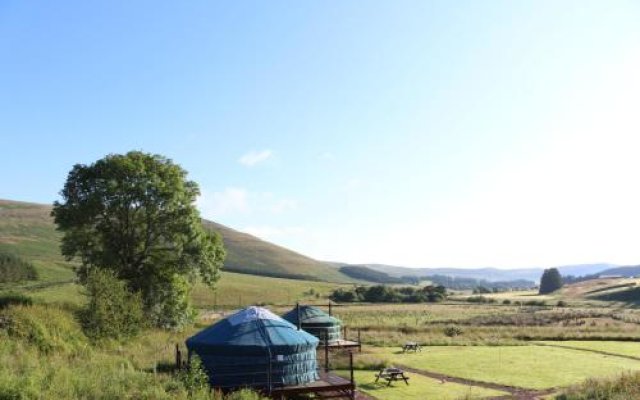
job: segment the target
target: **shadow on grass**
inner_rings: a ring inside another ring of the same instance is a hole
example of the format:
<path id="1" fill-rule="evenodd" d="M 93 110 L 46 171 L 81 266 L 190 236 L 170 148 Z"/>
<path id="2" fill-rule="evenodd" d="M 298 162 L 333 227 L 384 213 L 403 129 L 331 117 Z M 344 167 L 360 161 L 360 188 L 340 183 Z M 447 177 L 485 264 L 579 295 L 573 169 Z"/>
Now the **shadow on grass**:
<path id="1" fill-rule="evenodd" d="M 606 301 L 624 302 L 635 305 L 640 305 L 640 287 L 634 287 L 636 288 L 616 292 L 612 293 L 604 294 L 593 296 L 589 296 L 590 299 Z"/>
<path id="2" fill-rule="evenodd" d="M 394 387 L 394 384 L 392 384 L 389 387 L 386 381 L 385 382 L 379 381 L 380 382 L 375 382 L 361 383 L 358 384 L 358 387 L 366 391 L 375 391 Z"/>
<path id="3" fill-rule="evenodd" d="M 166 374 L 170 374 L 175 372 L 177 371 L 175 363 L 169 362 L 163 361 L 165 362 L 159 362 L 156 367 L 155 372 L 160 373 Z M 147 368 L 143 371 L 149 373 L 154 373 L 154 368 Z"/>

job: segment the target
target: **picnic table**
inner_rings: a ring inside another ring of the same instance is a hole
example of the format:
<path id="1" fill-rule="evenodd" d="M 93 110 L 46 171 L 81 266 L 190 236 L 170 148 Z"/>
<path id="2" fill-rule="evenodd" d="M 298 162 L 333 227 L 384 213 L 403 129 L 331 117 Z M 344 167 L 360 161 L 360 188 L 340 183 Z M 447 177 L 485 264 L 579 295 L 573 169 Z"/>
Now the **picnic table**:
<path id="1" fill-rule="evenodd" d="M 390 386 L 393 381 L 403 380 L 407 386 L 408 384 L 409 377 L 405 375 L 404 370 L 397 368 L 382 368 L 378 374 L 376 374 L 376 378 L 375 382 L 377 383 L 380 378 L 387 380 L 387 386 Z"/>
<path id="2" fill-rule="evenodd" d="M 402 351 L 405 352 L 412 351 L 416 352 L 421 351 L 421 345 L 415 342 L 408 342 L 404 344 L 403 347 Z"/>

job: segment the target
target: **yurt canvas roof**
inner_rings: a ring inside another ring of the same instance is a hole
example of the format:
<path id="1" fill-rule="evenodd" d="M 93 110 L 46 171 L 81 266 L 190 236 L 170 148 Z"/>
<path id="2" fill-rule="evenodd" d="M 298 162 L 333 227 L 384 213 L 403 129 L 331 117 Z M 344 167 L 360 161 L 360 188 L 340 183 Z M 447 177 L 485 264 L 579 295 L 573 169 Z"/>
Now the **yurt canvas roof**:
<path id="1" fill-rule="evenodd" d="M 300 321 L 302 325 L 306 324 L 311 325 L 324 326 L 341 325 L 341 321 L 339 319 L 329 315 L 317 307 L 305 305 L 306 306 L 299 306 Z M 298 323 L 298 307 L 294 307 L 291 311 L 283 315 L 284 319 L 295 325 Z"/>
<path id="2" fill-rule="evenodd" d="M 197 350 L 198 353 L 214 353 L 218 355 L 239 355 L 269 349 L 274 354 L 284 350 L 289 351 L 303 350 L 318 344 L 318 339 L 304 331 L 298 331 L 296 326 L 267 310 L 259 307 L 248 307 L 227 318 L 220 321 L 198 333 L 187 340 L 187 346 L 191 349 Z"/>

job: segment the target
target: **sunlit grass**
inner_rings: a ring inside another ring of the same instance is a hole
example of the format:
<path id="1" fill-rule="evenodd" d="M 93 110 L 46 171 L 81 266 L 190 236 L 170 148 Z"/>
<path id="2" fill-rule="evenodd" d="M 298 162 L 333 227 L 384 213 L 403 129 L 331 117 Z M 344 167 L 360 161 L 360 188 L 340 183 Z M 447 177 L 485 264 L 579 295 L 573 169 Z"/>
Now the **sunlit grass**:
<path id="1" fill-rule="evenodd" d="M 394 363 L 468 379 L 538 389 L 576 384 L 588 378 L 613 376 L 629 370 L 640 370 L 640 361 L 618 358 L 575 350 L 532 345 L 528 346 L 459 346 L 429 347 L 416 354 L 403 354 L 396 348 L 382 348 L 373 350 L 389 358 Z"/>
<path id="2" fill-rule="evenodd" d="M 375 383 L 375 371 L 354 371 L 354 378 L 356 382 L 358 390 L 370 395 L 381 400 L 412 400 L 435 399 L 443 400 L 468 399 L 480 399 L 492 396 L 496 396 L 505 395 L 506 393 L 500 391 L 478 387 L 464 385 L 451 382 L 442 383 L 438 380 L 416 374 L 408 373 L 409 378 L 409 386 L 401 381 L 392 383 L 392 386 L 387 386 L 386 381 Z M 340 371 L 339 374 L 345 377 L 349 377 L 349 371 Z"/>

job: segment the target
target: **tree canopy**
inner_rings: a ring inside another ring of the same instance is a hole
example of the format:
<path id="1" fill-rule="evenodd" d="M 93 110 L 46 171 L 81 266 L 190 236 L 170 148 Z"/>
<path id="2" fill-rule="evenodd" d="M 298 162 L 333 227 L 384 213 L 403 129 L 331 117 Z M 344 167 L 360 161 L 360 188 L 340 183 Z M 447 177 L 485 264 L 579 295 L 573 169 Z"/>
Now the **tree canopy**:
<path id="1" fill-rule="evenodd" d="M 109 155 L 90 165 L 77 164 L 73 167 L 61 192 L 62 202 L 55 201 L 52 213 L 58 230 L 63 232 L 61 251 L 68 260 L 77 259 L 81 262 L 76 273 L 83 284 L 93 268 L 111 270 L 117 278 L 126 281 L 131 292 L 140 292 L 147 312 L 151 314 L 158 325 L 179 325 L 188 311 L 188 286 L 199 276 L 208 286 L 213 286 L 218 278 L 225 254 L 220 236 L 204 230 L 195 203 L 199 190 L 197 183 L 186 179 L 187 171 L 163 156 L 134 151 L 123 155 L 117 154 Z"/>
<path id="2" fill-rule="evenodd" d="M 547 294 L 555 291 L 559 289 L 563 286 L 562 278 L 557 268 L 551 268 L 549 269 L 545 269 L 541 278 L 539 292 L 539 294 Z"/>

